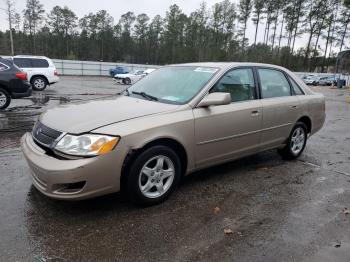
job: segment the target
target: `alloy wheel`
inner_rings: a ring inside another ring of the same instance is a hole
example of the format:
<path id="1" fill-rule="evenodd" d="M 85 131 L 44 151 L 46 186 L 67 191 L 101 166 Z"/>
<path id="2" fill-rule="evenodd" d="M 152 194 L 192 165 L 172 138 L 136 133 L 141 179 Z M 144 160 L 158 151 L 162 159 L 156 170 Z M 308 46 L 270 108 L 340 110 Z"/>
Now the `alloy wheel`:
<path id="1" fill-rule="evenodd" d="M 0 91 L 0 107 L 3 107 L 7 102 L 7 97 L 4 93 Z"/>
<path id="2" fill-rule="evenodd" d="M 294 130 L 294 131 L 291 138 L 291 150 L 294 155 L 297 155 L 302 151 L 306 141 L 306 134 L 304 129 L 300 127 L 299 127 Z"/>
<path id="3" fill-rule="evenodd" d="M 39 78 L 37 79 L 35 79 L 34 83 L 33 83 L 36 89 L 40 90 L 44 88 L 45 86 L 45 81 L 43 79 Z"/>
<path id="4" fill-rule="evenodd" d="M 150 159 L 145 163 L 140 172 L 139 177 L 139 187 L 142 194 L 148 198 L 156 198 L 160 197 L 166 193 L 170 188 L 174 180 L 175 174 L 175 169 L 174 164 L 171 159 L 163 155 L 159 155 Z"/>

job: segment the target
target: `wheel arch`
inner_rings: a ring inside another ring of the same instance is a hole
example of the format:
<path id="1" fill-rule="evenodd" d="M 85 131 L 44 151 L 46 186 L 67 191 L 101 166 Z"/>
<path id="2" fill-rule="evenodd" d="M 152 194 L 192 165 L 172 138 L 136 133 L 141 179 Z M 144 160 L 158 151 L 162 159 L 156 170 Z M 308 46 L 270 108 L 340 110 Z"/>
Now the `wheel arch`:
<path id="1" fill-rule="evenodd" d="M 126 181 L 127 173 L 129 168 L 132 163 L 136 158 L 136 157 L 149 148 L 153 146 L 160 145 L 166 146 L 174 150 L 177 155 L 179 156 L 181 163 L 181 173 L 183 176 L 186 172 L 188 163 L 188 154 L 184 146 L 177 140 L 173 138 L 169 137 L 161 137 L 147 142 L 143 145 L 138 148 L 131 149 L 128 153 L 124 160 L 122 168 L 120 181 L 121 189 L 122 191 Z"/>
<path id="2" fill-rule="evenodd" d="M 7 86 L 0 83 L 0 88 L 4 89 L 6 91 L 12 96 L 11 88 L 7 87 Z"/>
<path id="3" fill-rule="evenodd" d="M 310 134 L 312 130 L 312 122 L 310 117 L 306 116 L 303 116 L 299 118 L 297 122 L 301 122 L 305 124 L 307 128 L 308 133 Z"/>
<path id="4" fill-rule="evenodd" d="M 30 82 L 32 84 L 33 79 L 37 77 L 41 77 L 45 79 L 47 84 L 47 85 L 51 85 L 50 84 L 47 77 L 44 75 L 40 74 L 36 74 L 32 76 L 31 75 Z"/>

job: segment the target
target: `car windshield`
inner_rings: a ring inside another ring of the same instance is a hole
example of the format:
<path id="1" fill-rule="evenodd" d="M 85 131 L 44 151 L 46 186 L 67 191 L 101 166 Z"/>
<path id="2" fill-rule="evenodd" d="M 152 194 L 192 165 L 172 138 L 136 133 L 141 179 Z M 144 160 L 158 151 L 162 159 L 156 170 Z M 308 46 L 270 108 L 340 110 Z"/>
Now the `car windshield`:
<path id="1" fill-rule="evenodd" d="M 137 96 L 142 98 L 155 100 L 166 103 L 177 104 L 184 104 L 190 101 L 205 85 L 218 71 L 218 68 L 206 67 L 202 67 L 182 66 L 184 67 L 175 66 L 173 67 L 166 67 L 160 68 L 127 89 L 126 95 Z"/>

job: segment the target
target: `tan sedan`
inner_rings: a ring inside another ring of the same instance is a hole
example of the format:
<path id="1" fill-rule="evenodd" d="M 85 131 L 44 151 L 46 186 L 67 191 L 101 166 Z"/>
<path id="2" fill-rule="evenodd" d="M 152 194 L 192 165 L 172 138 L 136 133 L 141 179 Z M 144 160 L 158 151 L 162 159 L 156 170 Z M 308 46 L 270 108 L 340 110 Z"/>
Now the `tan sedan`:
<path id="1" fill-rule="evenodd" d="M 65 105 L 50 109 L 41 115 L 32 132 L 24 135 L 21 142 L 22 150 L 30 168 L 35 187 L 44 194 L 50 197 L 60 199 L 84 199 L 123 190 L 133 202 L 146 205 L 155 204 L 166 199 L 174 190 L 183 176 L 197 170 L 254 154 L 263 151 L 276 148 L 285 159 L 295 159 L 303 152 L 308 137 L 322 128 L 325 118 L 325 101 L 323 96 L 312 91 L 297 77 L 286 69 L 272 65 L 249 63 L 194 63 L 162 67 L 130 87 L 124 92 L 110 99 L 97 100 Z"/>

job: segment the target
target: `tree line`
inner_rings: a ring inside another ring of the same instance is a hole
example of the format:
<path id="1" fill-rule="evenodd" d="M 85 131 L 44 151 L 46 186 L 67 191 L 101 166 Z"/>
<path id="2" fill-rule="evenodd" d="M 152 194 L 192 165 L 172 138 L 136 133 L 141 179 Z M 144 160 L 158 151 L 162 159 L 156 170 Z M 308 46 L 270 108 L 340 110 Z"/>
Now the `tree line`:
<path id="1" fill-rule="evenodd" d="M 80 18 L 68 7 L 56 6 L 47 13 L 39 0 L 27 0 L 25 9 L 19 14 L 15 9 L 13 0 L 3 0 L 6 4 L 6 11 L 12 30 L 0 31 L 0 54 L 11 55 L 10 33 L 12 33 L 15 54 L 27 54 L 44 55 L 52 58 L 123 62 L 149 64 L 164 64 L 201 61 L 248 61 L 278 64 L 297 71 L 304 70 L 326 72 L 330 66 L 334 65 L 337 53 L 347 48 L 349 42 L 350 0 L 241 0 L 236 4 L 228 0 L 209 6 L 203 1 L 197 9 L 187 15 L 175 4 L 170 6 L 164 17 L 157 15 L 151 19 L 146 13 L 136 15 L 132 12 L 126 12 L 117 21 L 105 10 L 100 10 L 95 13 L 90 13 Z M 254 25 L 254 29 L 248 36 L 248 27 Z M 302 42 L 303 46 L 297 48 L 297 42 Z"/>

